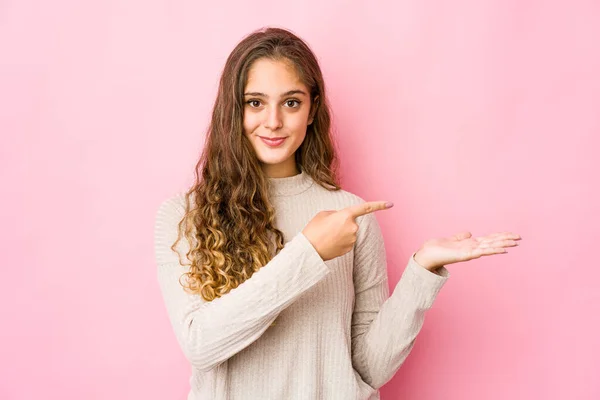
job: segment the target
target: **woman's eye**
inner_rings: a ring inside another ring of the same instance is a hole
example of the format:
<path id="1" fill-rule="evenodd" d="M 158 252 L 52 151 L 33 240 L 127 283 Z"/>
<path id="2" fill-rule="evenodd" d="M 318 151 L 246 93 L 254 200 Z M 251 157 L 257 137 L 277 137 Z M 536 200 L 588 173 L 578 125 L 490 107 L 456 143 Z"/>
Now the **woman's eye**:
<path id="1" fill-rule="evenodd" d="M 295 108 L 299 106 L 300 104 L 300 102 L 296 100 L 287 100 L 286 103 L 287 106 L 293 108 Z"/>
<path id="2" fill-rule="evenodd" d="M 260 101 L 256 100 L 250 100 L 246 102 L 246 103 L 250 105 L 250 106 L 255 108 L 260 106 Z"/>

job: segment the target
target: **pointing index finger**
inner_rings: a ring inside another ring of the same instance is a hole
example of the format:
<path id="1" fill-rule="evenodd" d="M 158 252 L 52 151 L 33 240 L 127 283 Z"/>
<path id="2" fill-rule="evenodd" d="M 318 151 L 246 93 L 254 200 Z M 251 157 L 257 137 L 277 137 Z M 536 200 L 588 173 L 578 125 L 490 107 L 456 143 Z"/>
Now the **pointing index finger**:
<path id="1" fill-rule="evenodd" d="M 353 218 L 356 218 L 363 215 L 373 212 L 390 208 L 393 206 L 393 203 L 384 201 L 372 201 L 370 202 L 366 202 L 359 204 L 347 207 L 346 210 L 349 211 Z"/>

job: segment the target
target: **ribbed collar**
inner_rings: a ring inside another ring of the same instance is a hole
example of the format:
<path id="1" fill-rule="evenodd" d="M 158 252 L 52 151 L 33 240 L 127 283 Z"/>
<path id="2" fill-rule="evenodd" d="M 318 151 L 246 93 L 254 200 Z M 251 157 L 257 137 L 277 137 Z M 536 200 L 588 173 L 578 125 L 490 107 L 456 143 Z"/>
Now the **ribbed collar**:
<path id="1" fill-rule="evenodd" d="M 267 178 L 270 184 L 270 193 L 274 196 L 287 196 L 299 194 L 307 190 L 314 182 L 308 174 L 300 167 L 301 173 L 290 177 L 276 178 Z"/>

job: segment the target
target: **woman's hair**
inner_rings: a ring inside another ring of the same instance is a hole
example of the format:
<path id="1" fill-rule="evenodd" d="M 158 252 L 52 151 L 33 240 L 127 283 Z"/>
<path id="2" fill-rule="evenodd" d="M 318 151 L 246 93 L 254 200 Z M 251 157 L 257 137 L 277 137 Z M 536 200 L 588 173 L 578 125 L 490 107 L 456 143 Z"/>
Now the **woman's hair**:
<path id="1" fill-rule="evenodd" d="M 248 35 L 237 45 L 229 56 L 223 70 L 203 150 L 195 170 L 195 183 L 186 193 L 185 215 L 178 225 L 178 238 L 171 248 L 174 252 L 183 232 L 191 246 L 186 255 L 191 264 L 187 275 L 187 284 L 182 284 L 189 292 L 199 294 L 208 302 L 220 297 L 247 280 L 285 246 L 283 233 L 274 226 L 274 210 L 269 199 L 269 181 L 264 174 L 251 144 L 243 131 L 244 91 L 249 70 L 256 60 L 265 58 L 277 61 L 286 61 L 293 65 L 299 77 L 310 91 L 311 111 L 315 111 L 313 123 L 308 126 L 304 141 L 295 153 L 296 164 L 318 184 L 331 191 L 340 190 L 337 180 L 338 162 L 330 132 L 331 121 L 323 77 L 315 55 L 304 41 L 289 31 L 277 28 L 263 28 Z"/>

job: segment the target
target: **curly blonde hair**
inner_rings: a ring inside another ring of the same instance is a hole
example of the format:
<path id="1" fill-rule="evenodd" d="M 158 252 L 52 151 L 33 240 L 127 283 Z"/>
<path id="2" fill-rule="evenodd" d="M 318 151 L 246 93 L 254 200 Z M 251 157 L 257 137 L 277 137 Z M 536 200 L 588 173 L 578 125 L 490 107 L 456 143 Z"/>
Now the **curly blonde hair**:
<path id="1" fill-rule="evenodd" d="M 289 31 L 278 28 L 263 28 L 248 35 L 236 46 L 229 56 L 223 70 L 202 154 L 195 168 L 195 183 L 186 193 L 185 213 L 178 226 L 178 238 L 171 247 L 173 251 L 184 234 L 191 246 L 186 255 L 191 264 L 185 275 L 188 281 L 180 284 L 189 292 L 199 294 L 208 302 L 222 296 L 248 279 L 284 247 L 284 234 L 274 226 L 274 210 L 269 199 L 269 182 L 262 170 L 250 142 L 243 133 L 243 95 L 249 69 L 256 60 L 263 58 L 289 61 L 294 66 L 300 78 L 310 91 L 311 104 L 316 108 L 313 123 L 308 126 L 305 139 L 294 155 L 296 164 L 318 184 L 329 190 L 341 190 L 337 180 L 338 161 L 331 135 L 331 120 L 322 73 L 315 56 L 304 41 Z M 319 102 L 312 102 L 317 97 Z"/>

